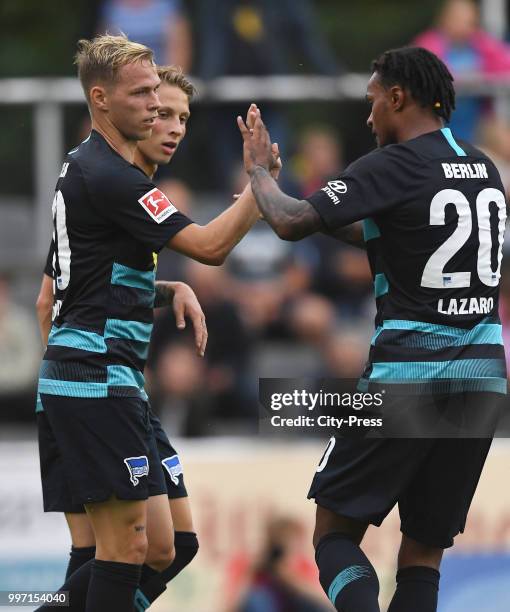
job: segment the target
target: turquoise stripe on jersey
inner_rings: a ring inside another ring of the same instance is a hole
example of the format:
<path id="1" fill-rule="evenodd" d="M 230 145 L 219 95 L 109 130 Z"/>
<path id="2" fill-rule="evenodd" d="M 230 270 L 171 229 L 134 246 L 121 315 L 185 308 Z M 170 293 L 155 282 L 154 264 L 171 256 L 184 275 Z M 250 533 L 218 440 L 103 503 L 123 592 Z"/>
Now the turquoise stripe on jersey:
<path id="1" fill-rule="evenodd" d="M 39 378 L 38 393 L 43 394 L 64 396 L 69 397 L 92 398 L 103 398 L 108 397 L 108 385 L 104 383 L 76 382 Z"/>
<path id="2" fill-rule="evenodd" d="M 113 338 L 139 341 L 148 343 L 152 332 L 153 323 L 145 323 L 134 321 L 128 321 L 116 319 L 107 319 L 104 334 L 104 339 Z"/>
<path id="3" fill-rule="evenodd" d="M 459 146 L 455 140 L 450 128 L 441 128 L 441 131 L 451 147 L 455 151 L 458 156 L 467 156 L 466 152 Z"/>
<path id="4" fill-rule="evenodd" d="M 506 385 L 506 373 L 505 362 L 501 359 L 460 359 L 455 361 L 391 362 L 376 362 L 372 364 L 372 371 L 369 378 L 370 381 L 376 381 L 394 383 L 425 382 L 430 380 L 445 379 L 471 379 L 500 378 L 504 380 Z"/>
<path id="5" fill-rule="evenodd" d="M 40 378 L 38 386 L 38 397 L 42 394 L 84 398 L 105 398 L 111 396 L 126 396 L 121 394 L 115 393 L 115 387 L 132 387 L 137 390 L 135 395 L 146 401 L 149 399 L 143 387 L 143 375 L 138 371 L 138 377 L 130 377 L 127 372 L 114 371 L 111 376 L 108 383 L 94 383 L 88 382 L 66 381 Z M 43 406 L 39 399 L 36 406 L 36 412 L 43 411 Z M 113 366 L 119 368 L 123 366 Z M 124 368 L 126 371 L 130 368 Z M 139 386 L 140 381 L 142 386 Z"/>
<path id="6" fill-rule="evenodd" d="M 409 334 L 409 338 L 403 337 L 402 344 L 411 347 L 421 347 L 433 349 L 460 346 L 488 344 L 493 345 L 503 345 L 502 325 L 493 323 L 481 323 L 470 329 L 466 329 L 421 322 L 405 320 L 385 320 L 382 326 L 378 327 L 370 344 L 375 345 L 377 339 L 381 333 L 387 330 L 399 330 L 413 332 L 413 335 Z"/>
<path id="7" fill-rule="evenodd" d="M 155 275 L 155 269 L 151 271 L 140 271 L 114 262 L 112 269 L 111 284 L 120 285 L 150 291 L 154 291 Z"/>
<path id="8" fill-rule="evenodd" d="M 377 238 L 381 236 L 379 228 L 375 222 L 370 218 L 366 218 L 368 219 L 363 220 L 363 235 L 365 242 Z"/>
<path id="9" fill-rule="evenodd" d="M 354 581 L 365 577 L 366 578 L 370 577 L 370 571 L 367 567 L 359 565 L 352 565 L 341 571 L 332 582 L 328 590 L 328 597 L 334 606 L 337 598 L 342 589 L 350 583 Z"/>
<path id="10" fill-rule="evenodd" d="M 489 392 L 507 395 L 507 382 L 506 378 L 487 377 L 476 379 L 446 379 L 407 381 L 388 381 L 384 380 L 380 381 L 374 380 L 373 383 L 380 385 L 394 385 L 393 394 L 398 393 L 400 388 L 404 388 L 403 395 L 410 395 L 433 394 L 475 392 Z M 371 381 L 366 378 L 360 378 L 356 389 L 361 392 L 368 392 L 370 388 L 369 385 Z"/>
<path id="11" fill-rule="evenodd" d="M 125 366 L 115 365 L 107 366 L 107 381 L 108 385 L 123 386 L 131 386 L 136 387 L 139 389 L 143 389 L 145 382 L 143 373 L 138 370 Z"/>
<path id="12" fill-rule="evenodd" d="M 376 298 L 380 297 L 385 294 L 389 292 L 389 285 L 386 277 L 384 273 L 380 273 L 375 275 L 374 281 L 374 285 L 375 297 Z"/>
<path id="13" fill-rule="evenodd" d="M 104 339 L 101 335 L 91 332 L 65 326 L 59 327 L 53 326 L 48 339 L 48 346 L 61 346 L 83 350 L 98 353 L 107 353 L 107 348 Z"/>

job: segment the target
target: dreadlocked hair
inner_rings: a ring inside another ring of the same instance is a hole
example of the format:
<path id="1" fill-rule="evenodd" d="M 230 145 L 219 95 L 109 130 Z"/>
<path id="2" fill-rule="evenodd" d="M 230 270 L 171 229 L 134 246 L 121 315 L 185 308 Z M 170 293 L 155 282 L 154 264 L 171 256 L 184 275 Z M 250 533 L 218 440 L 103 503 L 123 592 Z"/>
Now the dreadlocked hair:
<path id="1" fill-rule="evenodd" d="M 455 107 L 455 93 L 453 85 L 453 77 L 447 67 L 436 55 L 421 47 L 404 47 L 384 52 L 377 60 L 372 61 L 372 71 L 377 73 L 384 87 L 391 87 L 397 85 L 409 91 L 414 100 L 425 108 L 429 108 L 436 114 L 448 122 Z"/>

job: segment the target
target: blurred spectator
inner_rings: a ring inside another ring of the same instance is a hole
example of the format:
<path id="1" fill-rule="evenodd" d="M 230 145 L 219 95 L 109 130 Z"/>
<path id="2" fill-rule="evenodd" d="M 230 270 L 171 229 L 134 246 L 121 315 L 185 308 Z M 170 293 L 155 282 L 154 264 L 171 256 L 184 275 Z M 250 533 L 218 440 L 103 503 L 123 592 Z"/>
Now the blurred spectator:
<path id="1" fill-rule="evenodd" d="M 227 590 L 238 603 L 230 603 L 227 609 L 239 612 L 325 612 L 331 608 L 324 603 L 325 598 L 320 589 L 317 572 L 312 560 L 305 528 L 300 521 L 289 516 L 270 520 L 266 527 L 265 541 L 257 563 L 252 568 L 248 559 L 242 553 L 231 561 L 229 573 L 236 583 L 230 584 Z"/>
<path id="2" fill-rule="evenodd" d="M 171 413 L 178 410 L 181 416 L 174 422 L 179 432 L 188 435 L 201 435 L 217 433 L 216 428 L 225 432 L 239 427 L 243 429 L 251 427 L 257 415 L 256 391 L 252 388 L 257 384 L 249 377 L 249 369 L 252 344 L 251 337 L 243 323 L 235 303 L 228 299 L 230 281 L 225 268 L 207 266 L 187 260 L 185 266 L 185 278 L 196 293 L 206 316 L 209 338 L 205 358 L 201 360 L 193 354 L 194 348 L 191 330 L 186 334 L 176 329 L 173 314 L 169 309 L 161 309 L 157 314 L 154 326 L 148 363 L 152 400 L 162 413 L 163 419 L 172 418 Z M 175 360 L 185 361 L 191 372 L 185 376 L 181 372 L 183 364 L 176 364 Z"/>
<path id="3" fill-rule="evenodd" d="M 290 310 L 290 326 L 294 336 L 298 339 L 310 345 L 320 348 L 327 340 L 333 332 L 335 323 L 335 310 L 331 302 L 320 296 L 312 294 L 306 294 L 296 300 Z"/>
<path id="4" fill-rule="evenodd" d="M 360 308 L 371 294 L 372 281 L 365 253 L 324 235 L 317 233 L 303 241 L 293 245 L 294 258 L 307 270 L 309 289 L 335 301 L 337 309 L 342 315 L 351 316 L 360 315 Z M 332 126 L 323 125 L 307 126 L 299 138 L 298 149 L 291 163 L 296 180 L 299 185 L 299 197 L 306 197 L 322 187 L 330 180 L 335 178 L 342 172 L 344 163 L 342 145 Z"/>
<path id="5" fill-rule="evenodd" d="M 340 67 L 317 29 L 313 5 L 309 0 L 281 0 L 276 3 L 271 0 L 223 0 L 219 4 L 206 0 L 197 0 L 199 20 L 199 75 L 206 79 L 228 75 L 248 75 L 287 74 L 299 72 L 336 74 Z"/>
<path id="6" fill-rule="evenodd" d="M 102 33 L 106 31 L 112 34 L 123 32 L 132 40 L 146 45 L 154 51 L 156 62 L 161 65 L 174 64 L 181 66 L 185 72 L 189 70 L 191 63 L 192 44 L 189 23 L 183 12 L 181 0 L 105 0 L 100 10 L 99 22 L 97 30 Z"/>
<path id="7" fill-rule="evenodd" d="M 299 138 L 297 151 L 291 162 L 292 168 L 300 189 L 300 197 L 306 197 L 321 188 L 327 181 L 336 177 L 343 167 L 343 154 L 341 142 L 337 138 L 333 127 L 322 125 L 317 126 L 310 126 L 304 129 Z"/>
<path id="8" fill-rule="evenodd" d="M 197 0 L 198 31 L 197 40 L 199 50 L 198 75 L 205 79 L 227 76 L 245 75 L 264 76 L 301 73 L 336 74 L 340 70 L 339 65 L 316 27 L 313 4 L 307 0 L 227 0 L 217 3 L 206 0 Z M 239 155 L 235 153 L 241 150 L 241 141 L 235 119 L 236 115 L 245 115 L 246 106 L 222 105 L 211 113 L 209 124 L 213 129 L 210 140 L 214 147 L 211 157 L 217 168 L 218 186 L 225 186 L 225 180 Z M 265 123 L 269 127 L 273 140 L 279 143 L 282 154 L 287 155 L 287 126 L 285 117 L 274 104 L 265 104 L 261 105 Z"/>
<path id="9" fill-rule="evenodd" d="M 372 278 L 365 251 L 345 244 L 337 239 L 318 233 L 294 245 L 294 256 L 307 270 L 309 282 L 308 286 L 310 291 L 324 296 L 333 301 L 339 316 L 355 319 L 367 316 L 373 296 L 373 287 Z"/>
<path id="10" fill-rule="evenodd" d="M 0 277 L 0 418 L 9 420 L 32 419 L 35 408 L 35 390 L 41 354 L 40 345 L 40 340 L 34 316 L 19 305 L 12 302 L 8 278 Z"/>
<path id="11" fill-rule="evenodd" d="M 148 379 L 151 389 L 156 388 L 160 399 L 156 404 L 161 415 L 164 427 L 174 435 L 192 435 L 197 432 L 194 423 L 198 421 L 200 432 L 205 428 L 205 423 L 201 422 L 203 417 L 207 417 L 206 391 L 204 383 L 205 371 L 205 365 L 195 352 L 191 342 L 170 340 L 163 348 L 155 364 L 155 372 L 149 372 Z"/>
<path id="12" fill-rule="evenodd" d="M 503 120 L 494 117 L 483 121 L 480 127 L 479 134 L 479 146 L 491 159 L 495 164 L 500 174 L 507 195 L 510 194 L 510 125 Z"/>
<path id="13" fill-rule="evenodd" d="M 279 239 L 265 222 L 261 221 L 250 231 L 236 247 L 227 260 L 227 266 L 233 281 L 233 296 L 239 306 L 245 325 L 260 338 L 287 336 L 286 325 L 283 321 L 283 308 L 291 293 L 300 291 L 302 283 L 293 261 L 291 244 Z M 236 167 L 233 177 L 232 193 L 241 193 L 248 181 L 243 165 Z"/>
<path id="14" fill-rule="evenodd" d="M 473 0 L 448 0 L 443 6 L 438 18 L 436 27 L 421 34 L 414 40 L 414 44 L 424 47 L 437 54 L 449 67 L 455 77 L 468 77 L 477 73 L 495 77 L 510 73 L 510 46 L 494 38 L 479 28 L 479 8 Z M 456 103 L 456 107 L 450 124 L 455 133 L 461 138 L 471 141 L 475 140 L 476 130 L 482 114 L 487 107 L 487 100 L 473 96 L 458 96 Z"/>
<path id="15" fill-rule="evenodd" d="M 328 337 L 323 349 L 323 354 L 325 365 L 325 369 L 324 376 L 334 378 L 358 379 L 363 371 L 365 363 L 367 359 L 367 348 L 373 330 L 367 326 L 362 330 L 355 327 L 349 327 L 337 329 L 332 335 Z"/>

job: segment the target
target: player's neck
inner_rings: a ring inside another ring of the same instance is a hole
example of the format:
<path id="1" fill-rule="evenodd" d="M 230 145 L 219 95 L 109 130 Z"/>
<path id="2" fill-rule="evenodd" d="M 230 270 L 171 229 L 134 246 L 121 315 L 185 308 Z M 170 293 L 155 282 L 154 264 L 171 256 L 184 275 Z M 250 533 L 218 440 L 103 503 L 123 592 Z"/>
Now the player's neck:
<path id="1" fill-rule="evenodd" d="M 134 163 L 134 158 L 137 147 L 137 141 L 128 140 L 111 124 L 105 124 L 94 119 L 92 121 L 92 128 L 102 135 L 109 145 L 112 148 L 127 161 L 130 163 Z"/>
<path id="2" fill-rule="evenodd" d="M 141 169 L 148 177 L 152 179 L 157 169 L 157 164 L 153 163 L 142 154 L 138 148 L 137 148 L 134 155 L 134 159 L 133 163 Z"/>
<path id="3" fill-rule="evenodd" d="M 424 116 L 422 114 L 409 117 L 402 125 L 398 132 L 397 142 L 404 142 L 434 131 L 441 129 L 443 126 L 442 120 L 436 116 Z"/>

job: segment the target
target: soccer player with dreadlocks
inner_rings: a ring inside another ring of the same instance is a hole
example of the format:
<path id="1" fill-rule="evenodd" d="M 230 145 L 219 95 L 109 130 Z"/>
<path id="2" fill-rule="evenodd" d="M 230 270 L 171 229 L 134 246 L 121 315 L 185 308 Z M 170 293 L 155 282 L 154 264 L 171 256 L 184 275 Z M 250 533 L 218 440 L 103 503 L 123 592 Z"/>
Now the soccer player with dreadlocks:
<path id="1" fill-rule="evenodd" d="M 386 389 L 415 389 L 424 405 L 440 411 L 453 407 L 458 416 L 490 412 L 500 394 L 506 393 L 506 373 L 498 301 L 506 204 L 501 180 L 492 160 L 468 143 L 458 141 L 446 125 L 455 107 L 453 79 L 445 65 L 433 54 L 421 48 L 403 48 L 385 52 L 372 65 L 373 72 L 366 90 L 371 111 L 367 123 L 378 143 L 377 149 L 354 162 L 337 178 L 303 201 L 296 200 L 282 193 L 268 171 L 271 162 L 270 139 L 260 117 L 251 133 L 238 117 L 244 143 L 244 159 L 257 203 L 267 222 L 283 240 L 298 240 L 316 231 L 343 238 L 349 225 L 363 219 L 365 244 L 373 272 L 377 307 L 376 328 L 362 380 L 368 385 L 385 385 Z M 402 541 L 398 557 L 397 587 L 388 612 L 434 612 L 437 607 L 440 564 L 444 549 L 453 545 L 453 538 L 464 529 L 467 514 L 491 443 L 492 430 L 487 435 L 403 438 L 331 438 L 308 493 L 317 505 L 314 542 L 321 583 L 336 609 L 345 612 L 379 612 L 377 575 L 359 546 L 369 524 L 379 525 L 397 502 L 401 519 Z"/>

